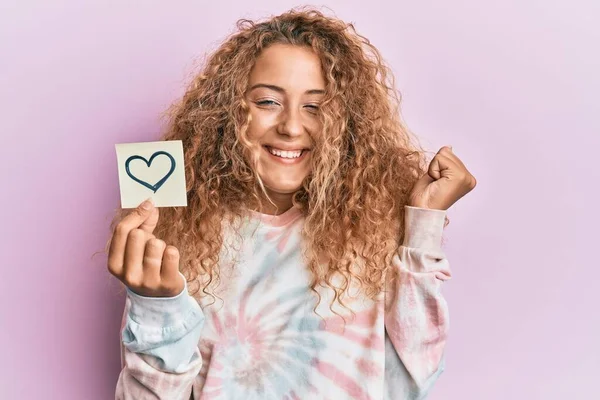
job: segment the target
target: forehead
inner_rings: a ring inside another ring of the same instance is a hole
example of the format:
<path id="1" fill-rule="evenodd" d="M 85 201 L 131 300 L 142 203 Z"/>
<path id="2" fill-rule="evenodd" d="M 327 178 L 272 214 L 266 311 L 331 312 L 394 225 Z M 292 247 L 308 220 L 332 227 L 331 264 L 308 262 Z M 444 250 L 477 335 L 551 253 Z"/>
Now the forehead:
<path id="1" fill-rule="evenodd" d="M 249 79 L 251 84 L 256 83 L 268 83 L 293 87 L 298 87 L 311 86 L 310 89 L 319 88 L 324 88 L 325 83 L 320 61 L 318 57 L 310 48 L 283 44 L 274 44 L 263 50 L 257 59 L 251 71 Z"/>

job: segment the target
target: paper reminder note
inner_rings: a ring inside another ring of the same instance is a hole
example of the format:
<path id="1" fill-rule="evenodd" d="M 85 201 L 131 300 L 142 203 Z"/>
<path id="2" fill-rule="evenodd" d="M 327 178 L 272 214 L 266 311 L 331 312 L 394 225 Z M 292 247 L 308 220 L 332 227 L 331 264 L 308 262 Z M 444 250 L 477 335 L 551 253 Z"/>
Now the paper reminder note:
<path id="1" fill-rule="evenodd" d="M 116 144 L 121 203 L 122 208 L 135 208 L 147 198 L 151 198 L 157 207 L 177 206 L 187 206 L 186 188 L 183 150 L 182 141 L 165 141 Z"/>

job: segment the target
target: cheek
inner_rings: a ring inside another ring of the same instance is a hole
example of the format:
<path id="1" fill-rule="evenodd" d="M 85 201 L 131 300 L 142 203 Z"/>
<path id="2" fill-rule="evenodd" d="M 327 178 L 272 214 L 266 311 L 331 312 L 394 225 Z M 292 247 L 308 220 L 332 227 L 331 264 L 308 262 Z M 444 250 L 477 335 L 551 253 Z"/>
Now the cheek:
<path id="1" fill-rule="evenodd" d="M 251 117 L 251 120 L 248 126 L 248 128 L 246 132 L 247 136 L 251 139 L 253 139 L 256 137 L 258 129 L 257 128 L 257 121 L 255 116 L 253 114 Z"/>
<path id="2" fill-rule="evenodd" d="M 259 138 L 267 132 L 267 131 L 275 126 L 276 120 L 274 116 L 259 112 L 260 111 L 252 111 L 251 114 L 251 121 L 249 125 L 248 131 L 248 135 L 254 138 Z"/>

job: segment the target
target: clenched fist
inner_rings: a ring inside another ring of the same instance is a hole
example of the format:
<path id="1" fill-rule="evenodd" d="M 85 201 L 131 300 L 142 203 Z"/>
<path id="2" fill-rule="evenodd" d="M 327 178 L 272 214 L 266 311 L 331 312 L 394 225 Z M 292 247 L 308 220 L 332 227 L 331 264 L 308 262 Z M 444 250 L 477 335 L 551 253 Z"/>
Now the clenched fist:
<path id="1" fill-rule="evenodd" d="M 155 237 L 153 232 L 158 222 L 159 211 L 150 200 L 146 200 L 123 219 L 115 228 L 110 245 L 108 259 L 108 270 L 135 293 L 147 297 L 172 297 L 181 293 L 185 286 L 185 279 L 179 272 L 179 250 L 173 246 L 167 246 L 165 242 Z"/>

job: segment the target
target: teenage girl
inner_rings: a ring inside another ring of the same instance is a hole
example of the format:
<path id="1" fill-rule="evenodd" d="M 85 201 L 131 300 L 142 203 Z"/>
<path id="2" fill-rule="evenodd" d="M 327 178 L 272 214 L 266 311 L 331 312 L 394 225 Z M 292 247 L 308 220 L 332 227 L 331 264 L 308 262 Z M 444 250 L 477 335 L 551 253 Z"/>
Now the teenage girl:
<path id="1" fill-rule="evenodd" d="M 439 289 L 451 276 L 448 262 L 441 247 L 447 209 L 476 186 L 475 179 L 449 146 L 442 147 L 429 163 L 400 119 L 392 75 L 375 48 L 350 25 L 312 9 L 293 10 L 261 23 L 241 19 L 236 32 L 213 53 L 173 110 L 171 121 L 163 140 L 183 140 L 187 185 L 188 207 L 157 208 L 148 200 L 132 211 L 115 217 L 109 248 L 108 270 L 126 286 L 127 294 L 121 333 L 122 369 L 116 387 L 116 399 L 424 399 L 444 369 L 444 354 L 449 324 L 448 306 Z"/>

